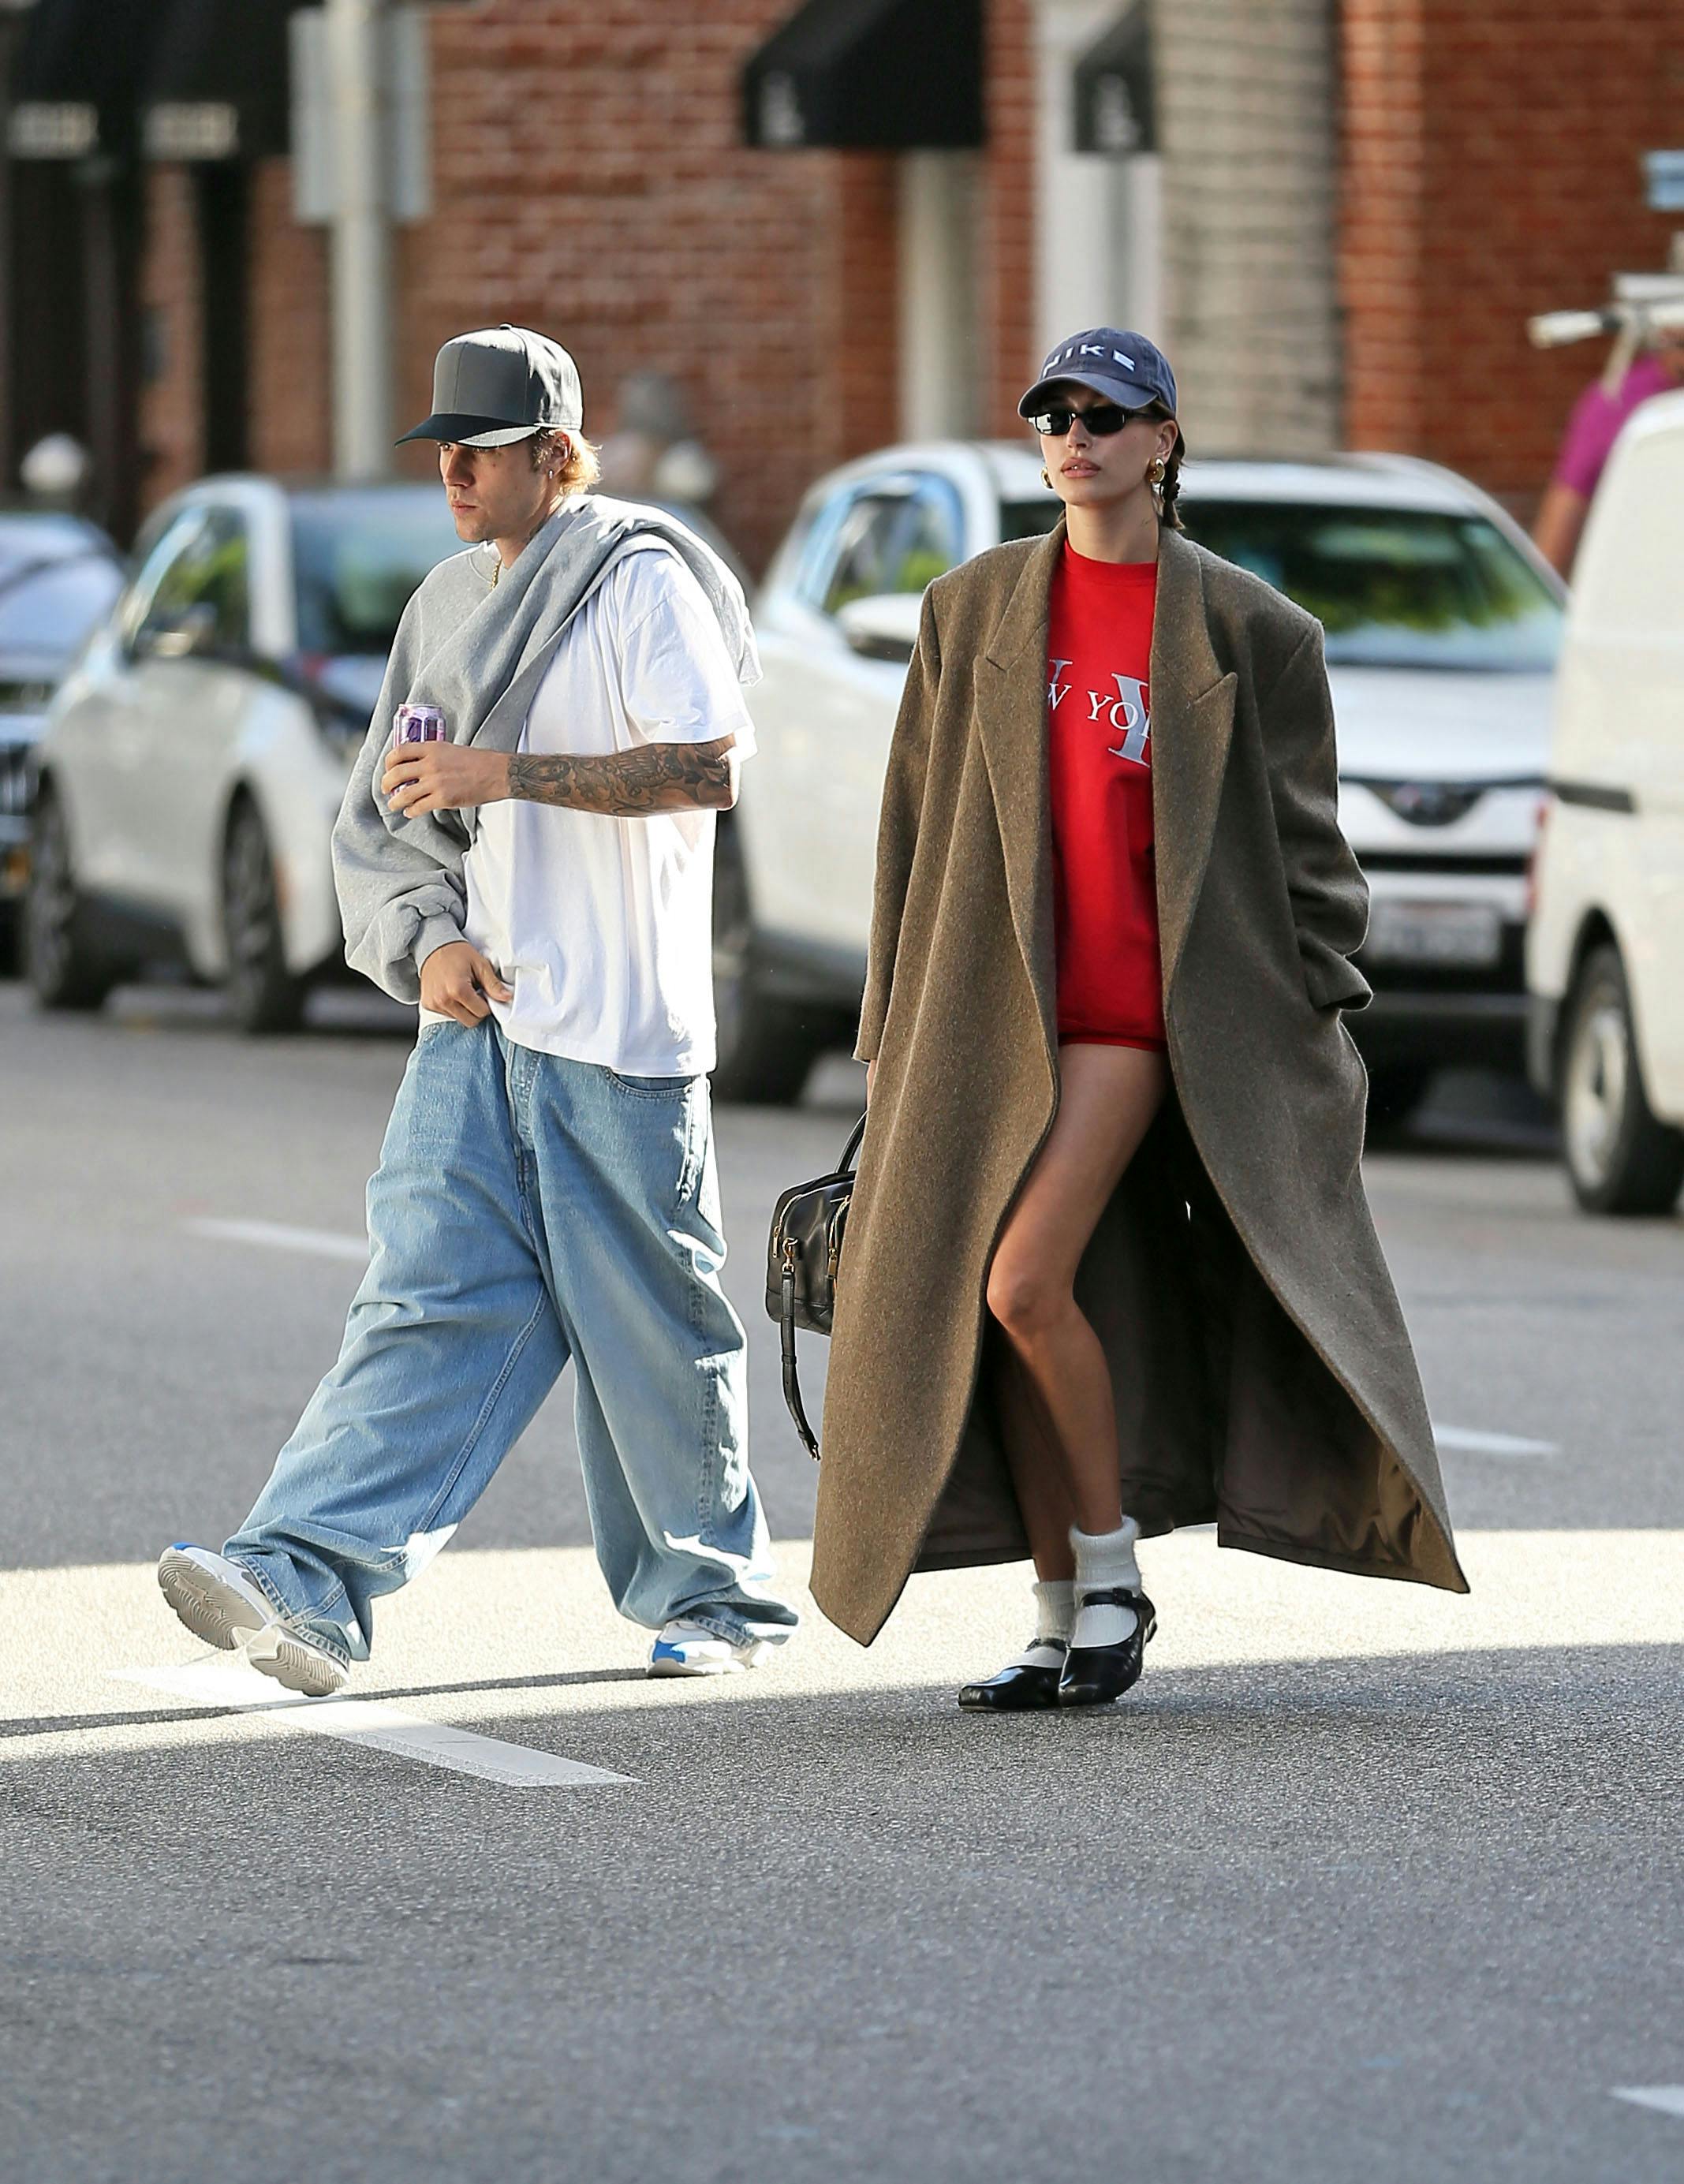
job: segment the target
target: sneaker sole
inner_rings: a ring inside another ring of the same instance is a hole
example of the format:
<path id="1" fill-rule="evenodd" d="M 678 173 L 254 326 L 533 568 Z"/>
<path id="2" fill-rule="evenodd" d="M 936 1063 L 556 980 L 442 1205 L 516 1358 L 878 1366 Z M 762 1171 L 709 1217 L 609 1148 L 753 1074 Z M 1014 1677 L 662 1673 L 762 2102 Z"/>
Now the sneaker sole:
<path id="1" fill-rule="evenodd" d="M 161 1559 L 157 1572 L 158 1582 L 168 1605 L 188 1630 L 198 1638 L 223 1651 L 234 1651 L 257 1634 L 263 1625 L 254 1622 L 252 1603 L 187 1556 L 170 1549 Z"/>
<path id="2" fill-rule="evenodd" d="M 348 1680 L 348 1672 L 332 1659 L 287 1633 L 283 1626 L 272 1624 L 246 1643 L 247 1658 L 254 1670 L 304 1696 L 324 1697 L 336 1695 Z"/>

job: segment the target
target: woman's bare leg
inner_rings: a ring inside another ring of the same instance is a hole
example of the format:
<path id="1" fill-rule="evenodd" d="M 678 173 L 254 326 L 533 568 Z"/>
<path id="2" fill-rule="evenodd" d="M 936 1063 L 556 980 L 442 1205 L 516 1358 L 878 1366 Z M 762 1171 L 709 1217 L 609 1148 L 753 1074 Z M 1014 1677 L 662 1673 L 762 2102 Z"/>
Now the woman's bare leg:
<path id="1" fill-rule="evenodd" d="M 1164 1056 L 1132 1048 L 1073 1045 L 1061 1048 L 1062 1098 L 1057 1122 L 1000 1239 L 989 1274 L 987 1301 L 1025 1374 L 1061 1464 L 1070 1514 L 1085 1534 L 1113 1533 L 1121 1526 L 1120 1468 L 1109 1369 L 1101 1340 L 1073 1298 L 1075 1272 L 1104 1209 L 1157 1111 L 1168 1078 Z M 1055 1543 L 1041 1529 L 1055 1521 L 1056 1500 L 1033 1489 L 1020 1503 L 1042 1576 L 1069 1574 L 1068 1518 L 1060 1565 L 1054 1568 Z M 1033 1433 L 1025 1438 L 1023 1462 L 1043 1440 Z"/>
<path id="2" fill-rule="evenodd" d="M 1044 1580 L 1068 1580 L 1074 1576 L 1074 1562 L 1068 1534 L 1076 1518 L 1066 1479 L 1066 1469 L 1059 1441 L 1024 1363 L 1009 1343 L 1002 1346 L 997 1379 L 997 1399 L 1001 1417 L 1005 1449 L 1018 1506 L 1029 1540 L 1037 1577 Z"/>

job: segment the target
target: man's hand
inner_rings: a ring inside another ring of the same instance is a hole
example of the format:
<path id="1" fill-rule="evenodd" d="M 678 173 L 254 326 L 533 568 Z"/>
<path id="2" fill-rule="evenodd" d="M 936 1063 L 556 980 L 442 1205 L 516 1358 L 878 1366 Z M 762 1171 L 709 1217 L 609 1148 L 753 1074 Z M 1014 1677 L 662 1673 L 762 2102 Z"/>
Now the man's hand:
<path id="1" fill-rule="evenodd" d="M 489 961 L 468 942 L 444 944 L 427 955 L 421 967 L 421 1006 L 432 1012 L 449 1016 L 466 1027 L 483 1021 L 489 1011 L 488 998 L 507 1003 L 514 995 Z"/>
<path id="2" fill-rule="evenodd" d="M 381 788 L 393 811 L 408 818 L 438 811 L 482 805 L 506 799 L 510 794 L 510 756 L 447 741 L 398 747 L 388 754 Z"/>

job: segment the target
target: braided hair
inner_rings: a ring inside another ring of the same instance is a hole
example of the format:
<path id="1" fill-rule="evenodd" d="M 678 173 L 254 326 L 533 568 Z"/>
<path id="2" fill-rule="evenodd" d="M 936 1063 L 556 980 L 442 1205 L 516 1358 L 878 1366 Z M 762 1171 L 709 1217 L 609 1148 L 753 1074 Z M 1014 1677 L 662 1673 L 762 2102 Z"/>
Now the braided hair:
<path id="1" fill-rule="evenodd" d="M 1174 448 L 1165 460 L 1164 476 L 1157 488 L 1159 503 L 1159 517 L 1162 526 L 1179 532 L 1185 530 L 1178 506 L 1180 487 L 1180 470 L 1186 447 L 1178 422 Z M 1156 418 L 1174 422 L 1173 413 L 1162 404 L 1151 404 L 1147 414 Z"/>

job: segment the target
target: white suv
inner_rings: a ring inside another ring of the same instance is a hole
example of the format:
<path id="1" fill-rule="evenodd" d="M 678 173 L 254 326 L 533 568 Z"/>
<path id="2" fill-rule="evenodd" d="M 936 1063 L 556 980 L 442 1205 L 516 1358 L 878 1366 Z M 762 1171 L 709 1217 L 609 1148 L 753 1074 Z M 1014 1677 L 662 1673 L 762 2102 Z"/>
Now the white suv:
<path id="1" fill-rule="evenodd" d="M 1435 1067 L 1457 1061 L 1522 1067 L 1526 1009 L 1522 966 L 1527 870 L 1543 799 L 1550 686 L 1562 621 L 1563 587 L 1497 504 L 1454 474 L 1404 458 L 1353 454 L 1318 462 L 1205 461 L 1186 466 L 1182 510 L 1191 536 L 1274 584 L 1323 621 L 1339 731 L 1342 822 L 1371 883 L 1374 915 L 1361 965 L 1376 990 L 1374 1006 L 1351 1020 L 1370 1071 L 1373 1112 L 1397 1120 L 1419 1098 Z M 891 448 L 838 470 L 813 488 L 768 573 L 756 613 L 767 676 L 749 697 L 760 746 L 737 811 L 721 833 L 715 922 L 722 1087 L 737 1097 L 794 1098 L 817 1048 L 852 1033 L 867 941 L 877 818 L 887 753 L 923 588 L 946 568 L 1004 540 L 1044 532 L 1060 510 L 1024 446 L 942 443 Z"/>
<path id="2" fill-rule="evenodd" d="M 40 1001 L 51 1008 L 98 1008 L 114 984 L 161 958 L 183 959 L 197 978 L 226 983 L 239 1023 L 254 1033 L 296 1023 L 310 981 L 343 968 L 341 928 L 331 875 L 330 838 L 353 759 L 365 734 L 399 614 L 427 571 L 461 548 L 438 485 L 286 486 L 266 477 L 207 479 L 161 507 L 141 534 L 132 578 L 53 699 L 38 747 L 25 923 L 25 967 Z"/>

